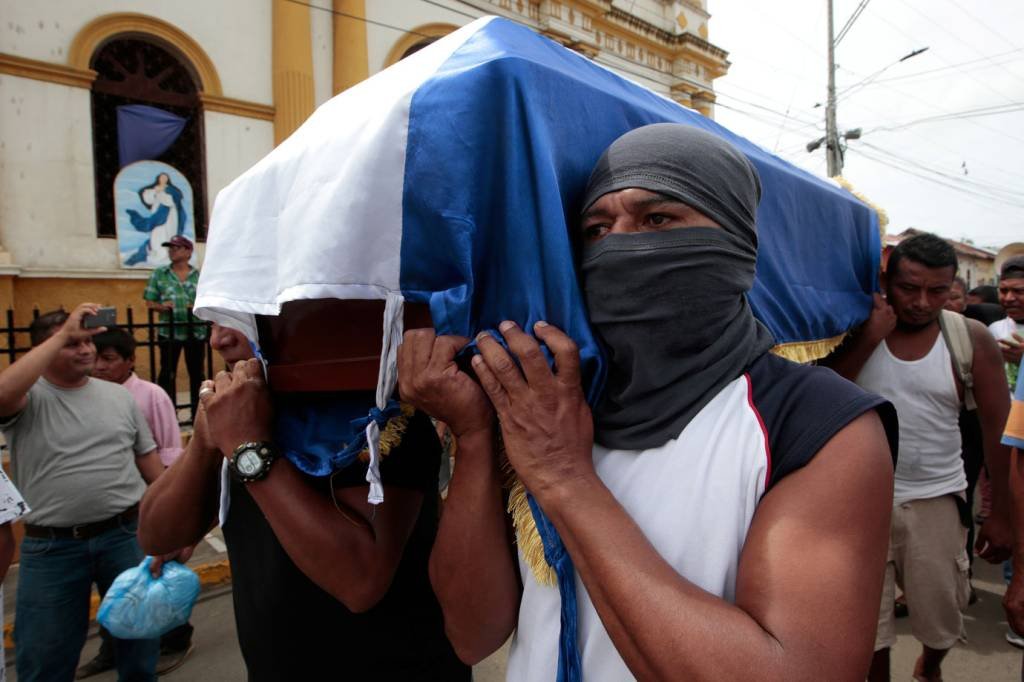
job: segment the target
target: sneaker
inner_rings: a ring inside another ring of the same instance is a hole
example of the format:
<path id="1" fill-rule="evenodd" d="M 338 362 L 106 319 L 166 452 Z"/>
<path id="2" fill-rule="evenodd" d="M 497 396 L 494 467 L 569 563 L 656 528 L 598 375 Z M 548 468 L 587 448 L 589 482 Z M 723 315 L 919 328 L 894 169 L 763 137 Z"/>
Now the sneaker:
<path id="1" fill-rule="evenodd" d="M 169 673 L 179 668 L 184 662 L 195 646 L 190 642 L 185 649 L 175 651 L 162 648 L 160 654 L 156 667 L 155 672 L 158 677 Z"/>
<path id="2" fill-rule="evenodd" d="M 102 650 L 97 656 L 80 667 L 76 670 L 75 679 L 79 680 L 94 676 L 114 668 L 114 661 L 112 657 L 104 656 Z"/>
<path id="3" fill-rule="evenodd" d="M 1024 636 L 1017 633 L 1012 629 L 1008 629 L 1005 636 L 1007 642 L 1018 648 L 1024 649 Z"/>

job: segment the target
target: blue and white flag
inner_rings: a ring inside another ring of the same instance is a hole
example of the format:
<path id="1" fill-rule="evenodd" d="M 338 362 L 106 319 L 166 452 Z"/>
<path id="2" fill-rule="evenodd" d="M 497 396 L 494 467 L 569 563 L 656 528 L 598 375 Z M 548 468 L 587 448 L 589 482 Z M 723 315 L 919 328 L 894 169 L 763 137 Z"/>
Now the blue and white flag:
<path id="1" fill-rule="evenodd" d="M 394 387 L 393 350 L 400 341 L 403 301 L 428 303 L 437 333 L 472 337 L 510 318 L 526 329 L 543 319 L 566 331 L 579 344 L 587 394 L 592 402 L 600 393 L 604 372 L 599 346 L 588 325 L 574 263 L 579 202 L 592 167 L 608 144 L 632 128 L 666 120 L 696 126 L 726 138 L 750 157 L 760 173 L 764 193 L 758 210 L 759 264 L 750 304 L 781 344 L 824 341 L 840 335 L 868 316 L 878 273 L 881 246 L 876 214 L 852 195 L 789 164 L 695 112 L 626 79 L 518 24 L 488 17 L 473 22 L 325 103 L 289 138 L 219 194 L 214 207 L 196 305 L 197 315 L 239 329 L 255 340 L 254 314 L 277 315 L 283 303 L 300 299 L 386 299 L 378 409 L 383 409 Z M 531 505 L 563 590 L 563 641 L 559 679 L 578 679 L 578 652 L 575 659 L 572 565 L 540 509 Z"/>

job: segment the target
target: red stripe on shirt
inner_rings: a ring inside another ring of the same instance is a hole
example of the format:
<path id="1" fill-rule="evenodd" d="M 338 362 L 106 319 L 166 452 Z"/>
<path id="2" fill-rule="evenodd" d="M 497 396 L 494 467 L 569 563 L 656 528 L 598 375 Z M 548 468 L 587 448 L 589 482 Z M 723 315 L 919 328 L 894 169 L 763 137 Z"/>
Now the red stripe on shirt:
<path id="1" fill-rule="evenodd" d="M 748 405 L 755 415 L 762 433 L 764 440 L 764 445 L 767 461 L 764 487 L 766 492 L 770 484 L 771 478 L 771 468 L 772 458 L 768 432 L 763 419 L 759 411 L 754 403 L 753 394 L 752 381 L 749 373 L 745 373 L 744 376 L 748 386 L 747 395 Z"/>

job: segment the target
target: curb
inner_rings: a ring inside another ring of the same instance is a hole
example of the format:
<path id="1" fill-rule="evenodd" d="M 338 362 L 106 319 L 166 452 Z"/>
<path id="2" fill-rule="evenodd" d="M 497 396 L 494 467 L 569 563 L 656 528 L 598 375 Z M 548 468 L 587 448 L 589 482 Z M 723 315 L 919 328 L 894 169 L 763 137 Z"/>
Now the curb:
<path id="1" fill-rule="evenodd" d="M 197 574 L 200 580 L 201 593 L 199 598 L 202 599 L 202 592 L 217 587 L 231 584 L 231 570 L 229 561 L 226 559 L 218 561 L 201 564 L 190 568 Z M 4 649 L 13 650 L 14 646 L 13 635 L 14 621 L 4 622 L 3 631 L 3 643 Z M 94 593 L 91 596 L 89 618 L 90 624 L 94 623 L 100 601 L 98 595 Z"/>

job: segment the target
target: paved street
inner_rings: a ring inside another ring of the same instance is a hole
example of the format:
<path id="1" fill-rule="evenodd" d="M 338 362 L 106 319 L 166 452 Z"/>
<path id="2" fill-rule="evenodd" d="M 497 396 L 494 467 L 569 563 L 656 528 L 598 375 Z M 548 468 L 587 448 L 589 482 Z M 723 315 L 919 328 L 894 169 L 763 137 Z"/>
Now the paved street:
<path id="1" fill-rule="evenodd" d="M 951 652 L 944 668 L 944 678 L 948 681 L 1009 681 L 1018 679 L 1022 653 L 1007 644 L 1004 638 L 1006 625 L 1000 604 L 1003 589 L 1000 570 L 982 562 L 978 565 L 974 582 L 980 600 L 967 611 L 968 642 Z M 245 679 L 243 663 L 237 645 L 229 587 L 221 586 L 205 591 L 194 609 L 192 621 L 196 629 L 194 652 L 182 667 L 163 678 L 182 682 L 216 680 L 220 682 L 240 682 Z M 910 635 L 906 619 L 898 621 L 899 642 L 894 653 L 893 680 L 908 680 L 919 648 Z M 507 647 L 474 668 L 474 679 L 478 682 L 498 682 L 504 679 Z M 88 640 L 82 656 L 83 661 L 90 659 L 98 648 L 98 639 L 93 635 Z M 92 678 L 97 682 L 115 682 L 114 672 Z M 17 680 L 12 664 L 8 671 L 10 680 Z M 207 553 L 209 549 L 202 549 L 207 562 L 216 555 Z"/>

